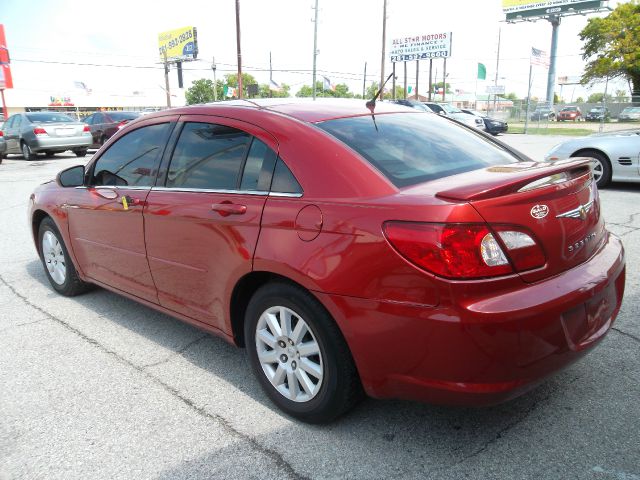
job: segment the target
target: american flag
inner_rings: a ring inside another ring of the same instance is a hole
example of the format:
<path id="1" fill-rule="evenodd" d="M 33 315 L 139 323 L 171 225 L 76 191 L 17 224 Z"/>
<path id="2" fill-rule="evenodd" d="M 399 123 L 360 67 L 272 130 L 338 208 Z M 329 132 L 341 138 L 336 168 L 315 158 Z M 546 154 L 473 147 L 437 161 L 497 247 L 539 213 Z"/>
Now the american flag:
<path id="1" fill-rule="evenodd" d="M 531 49 L 530 64 L 533 65 L 541 65 L 549 68 L 549 58 L 545 51 L 537 49 L 532 47 Z"/>

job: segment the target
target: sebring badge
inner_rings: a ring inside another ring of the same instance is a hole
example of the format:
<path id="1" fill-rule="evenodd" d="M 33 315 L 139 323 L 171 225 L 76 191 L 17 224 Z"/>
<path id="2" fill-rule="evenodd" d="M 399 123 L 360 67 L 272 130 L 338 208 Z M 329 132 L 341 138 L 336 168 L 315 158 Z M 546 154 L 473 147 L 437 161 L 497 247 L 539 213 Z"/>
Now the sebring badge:
<path id="1" fill-rule="evenodd" d="M 549 212 L 549 209 L 547 205 L 542 204 L 538 204 L 531 208 L 531 209 L 530 213 L 532 217 L 537 219 L 541 219 L 547 216 Z"/>

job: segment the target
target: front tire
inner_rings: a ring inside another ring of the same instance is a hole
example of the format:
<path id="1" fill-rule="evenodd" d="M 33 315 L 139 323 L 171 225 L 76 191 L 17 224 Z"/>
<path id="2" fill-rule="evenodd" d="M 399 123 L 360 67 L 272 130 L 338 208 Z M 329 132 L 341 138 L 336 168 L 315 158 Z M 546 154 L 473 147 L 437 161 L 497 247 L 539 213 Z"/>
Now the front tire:
<path id="1" fill-rule="evenodd" d="M 268 284 L 260 288 L 250 300 L 245 317 L 245 343 L 253 371 L 266 394 L 281 410 L 300 420 L 311 423 L 328 423 L 351 409 L 362 397 L 362 389 L 354 362 L 345 340 L 333 319 L 315 297 L 300 287 L 286 283 L 277 282 Z"/>
<path id="2" fill-rule="evenodd" d="M 83 157 L 87 155 L 87 149 L 81 149 L 79 150 L 74 150 L 75 155 L 78 157 Z"/>
<path id="3" fill-rule="evenodd" d="M 45 270 L 45 273 L 52 287 L 59 293 L 65 296 L 75 296 L 89 289 L 90 285 L 84 282 L 80 279 L 74 266 L 71 260 L 61 235 L 56 225 L 50 217 L 46 217 L 40 224 L 38 234 L 38 243 L 40 256 Z"/>

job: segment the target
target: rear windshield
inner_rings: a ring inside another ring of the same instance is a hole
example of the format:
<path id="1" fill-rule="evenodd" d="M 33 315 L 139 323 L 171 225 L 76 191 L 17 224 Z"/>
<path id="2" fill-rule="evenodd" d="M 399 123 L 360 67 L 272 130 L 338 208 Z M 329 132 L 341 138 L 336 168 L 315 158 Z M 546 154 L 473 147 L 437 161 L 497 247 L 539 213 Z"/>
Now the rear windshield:
<path id="1" fill-rule="evenodd" d="M 53 112 L 40 112 L 38 113 L 30 113 L 26 115 L 30 122 L 47 123 L 70 122 L 76 121 L 67 115 Z"/>
<path id="2" fill-rule="evenodd" d="M 108 112 L 108 114 L 113 120 L 118 121 L 127 120 L 131 120 L 139 117 L 140 115 L 139 113 L 135 112 Z"/>
<path id="3" fill-rule="evenodd" d="M 512 154 L 462 126 L 441 117 L 429 114 L 417 113 L 399 113 L 345 118 L 326 121 L 316 124 L 321 128 L 346 144 L 362 156 L 381 172 L 397 187 L 411 186 L 423 182 L 490 166 L 511 163 L 519 160 Z"/>
<path id="4" fill-rule="evenodd" d="M 563 111 L 577 111 L 577 107 L 566 107 L 561 110 Z"/>

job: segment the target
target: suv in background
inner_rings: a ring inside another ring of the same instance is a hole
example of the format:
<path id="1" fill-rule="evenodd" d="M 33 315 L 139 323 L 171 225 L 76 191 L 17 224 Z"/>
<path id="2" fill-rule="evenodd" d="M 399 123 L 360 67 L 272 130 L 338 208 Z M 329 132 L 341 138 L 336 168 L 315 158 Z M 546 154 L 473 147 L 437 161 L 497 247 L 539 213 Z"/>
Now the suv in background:
<path id="1" fill-rule="evenodd" d="M 557 121 L 567 121 L 565 120 L 574 121 L 584 121 L 582 114 L 579 107 L 575 106 L 564 106 L 560 111 L 557 116 Z"/>
<path id="2" fill-rule="evenodd" d="M 610 121 L 610 113 L 607 107 L 594 107 L 586 114 L 585 119 L 587 121 Z"/>
<path id="3" fill-rule="evenodd" d="M 485 125 L 484 121 L 481 117 L 474 115 L 470 115 L 461 111 L 461 110 L 448 103 L 423 102 L 426 106 L 438 114 L 450 117 L 471 127 L 483 130 L 485 129 Z"/>
<path id="4" fill-rule="evenodd" d="M 540 121 L 544 120 L 545 121 L 556 121 L 556 116 L 555 111 L 550 107 L 544 106 L 546 107 L 537 107 L 530 117 L 530 120 Z"/>

